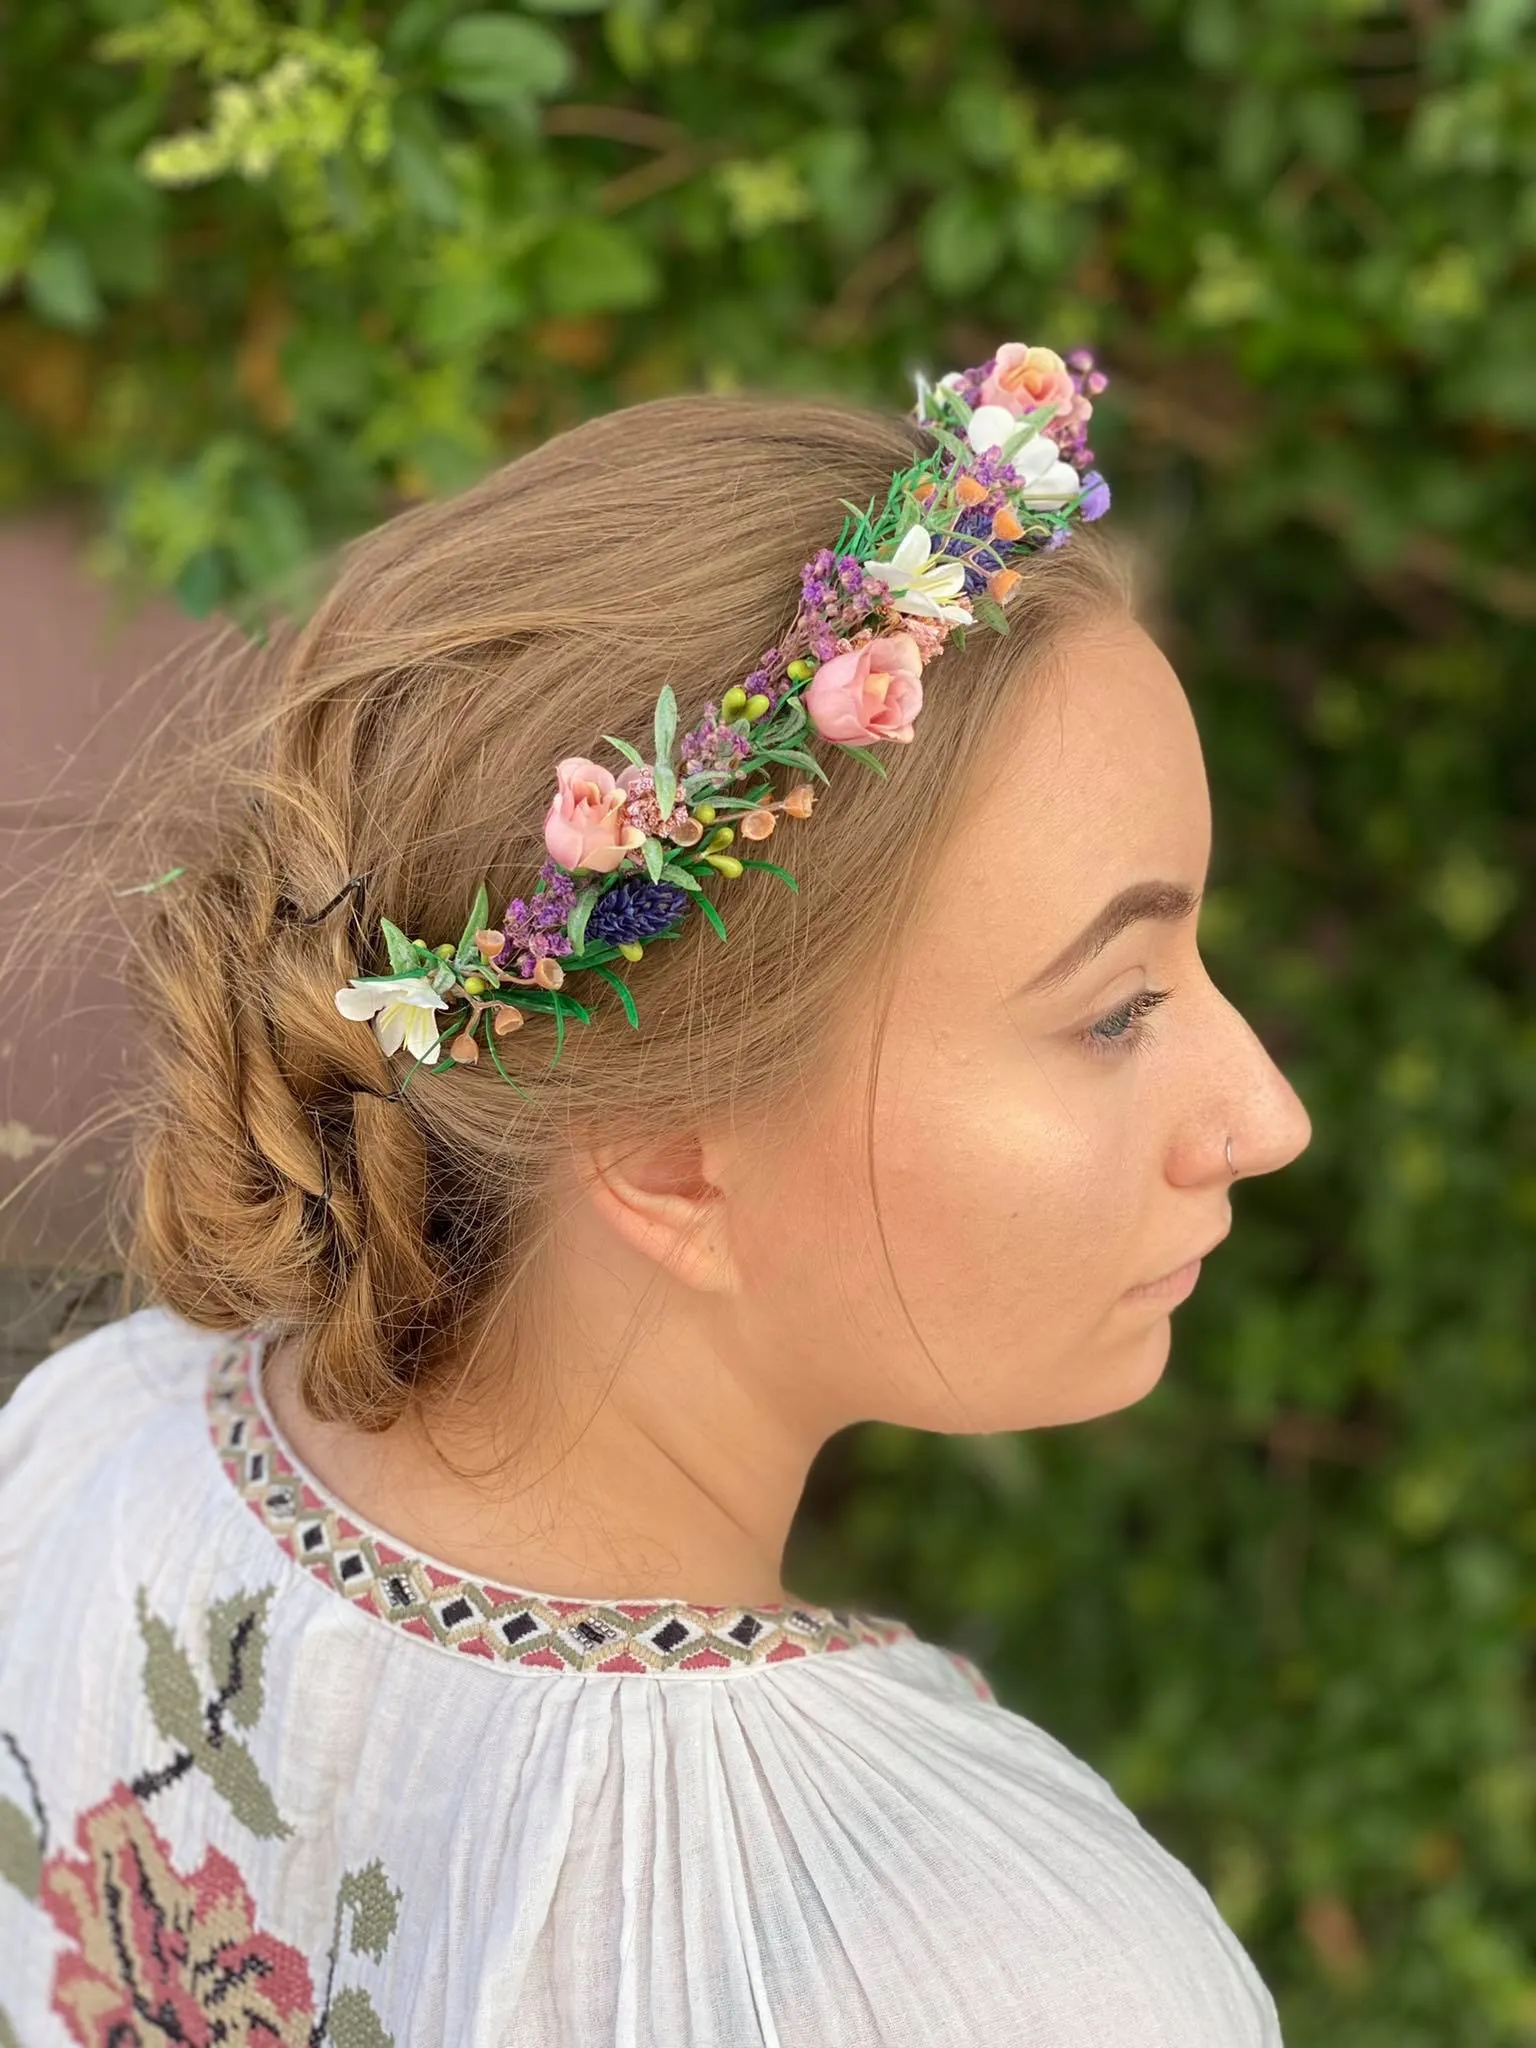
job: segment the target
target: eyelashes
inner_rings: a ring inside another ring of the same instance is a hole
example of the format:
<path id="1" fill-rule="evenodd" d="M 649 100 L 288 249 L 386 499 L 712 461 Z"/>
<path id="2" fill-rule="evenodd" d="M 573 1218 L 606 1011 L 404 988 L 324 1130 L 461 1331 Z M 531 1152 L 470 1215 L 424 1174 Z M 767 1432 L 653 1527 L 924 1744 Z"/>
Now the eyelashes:
<path id="1" fill-rule="evenodd" d="M 1152 1012 L 1173 992 L 1169 989 L 1147 989 L 1139 992 L 1114 1010 L 1099 1019 L 1078 1037 L 1092 1056 L 1101 1058 L 1125 1056 L 1145 1046 L 1154 1034 L 1148 1020 Z"/>

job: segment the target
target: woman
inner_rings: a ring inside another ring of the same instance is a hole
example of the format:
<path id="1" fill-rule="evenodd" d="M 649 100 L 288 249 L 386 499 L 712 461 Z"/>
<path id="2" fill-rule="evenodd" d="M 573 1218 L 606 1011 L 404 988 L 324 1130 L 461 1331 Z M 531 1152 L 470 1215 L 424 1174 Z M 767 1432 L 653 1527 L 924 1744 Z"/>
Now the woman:
<path id="1" fill-rule="evenodd" d="M 0 1943 L 9 2026 L 20 2042 L 254 2041 L 652 2048 L 1005 2043 L 1051 2048 L 1236 2048 L 1279 2040 L 1272 2000 L 1206 1894 L 1082 1762 L 993 1699 L 981 1673 L 890 1619 L 802 1605 L 779 1582 L 784 1543 L 809 1465 L 830 1434 L 862 1418 L 964 1433 L 1058 1425 L 1120 1409 L 1157 1384 L 1176 1306 L 1231 1223 L 1231 1181 L 1284 1167 L 1309 1140 L 1304 1108 L 1200 963 L 1194 921 L 1210 854 L 1209 800 L 1190 710 L 1089 519 L 1108 502 L 1083 441 L 1100 377 L 1088 359 L 1017 345 L 919 397 L 919 424 L 810 405 L 678 399 L 603 418 L 360 541 L 221 764 L 208 832 L 149 905 L 137 981 L 153 1083 L 136 1186 L 137 1264 L 158 1304 L 67 1349 L 31 1376 L 0 1421 Z"/>

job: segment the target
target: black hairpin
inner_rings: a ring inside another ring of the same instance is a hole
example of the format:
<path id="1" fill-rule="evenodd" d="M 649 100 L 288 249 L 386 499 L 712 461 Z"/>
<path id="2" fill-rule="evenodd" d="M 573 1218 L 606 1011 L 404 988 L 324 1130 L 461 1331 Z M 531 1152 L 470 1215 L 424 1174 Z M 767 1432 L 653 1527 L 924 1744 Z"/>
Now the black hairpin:
<path id="1" fill-rule="evenodd" d="M 353 914 L 361 919 L 367 875 L 356 875 L 348 879 L 330 900 L 319 911 L 307 916 L 300 917 L 295 921 L 304 926 L 315 926 L 322 922 L 348 897 L 353 898 Z"/>

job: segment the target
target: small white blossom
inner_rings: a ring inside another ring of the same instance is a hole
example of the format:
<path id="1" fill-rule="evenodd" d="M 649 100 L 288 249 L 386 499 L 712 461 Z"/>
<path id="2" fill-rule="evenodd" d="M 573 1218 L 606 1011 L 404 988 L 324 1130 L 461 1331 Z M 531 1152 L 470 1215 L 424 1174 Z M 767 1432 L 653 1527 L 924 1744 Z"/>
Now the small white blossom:
<path id="1" fill-rule="evenodd" d="M 437 1055 L 441 1036 L 433 1016 L 448 1005 L 427 976 L 403 976 L 390 978 L 356 979 L 335 993 L 335 1004 L 341 1015 L 353 1021 L 370 1022 L 383 1052 L 390 1057 L 404 1048 L 419 1062 L 432 1061 Z"/>
<path id="2" fill-rule="evenodd" d="M 1017 494 L 1030 510 L 1058 510 L 1078 496 L 1082 488 L 1081 478 L 1073 466 L 1060 458 L 1057 444 L 1042 430 L 1016 450 L 1008 459 L 1021 483 Z M 1004 446 L 1020 428 L 1021 421 L 1003 406 L 988 405 L 975 409 L 967 429 L 967 439 L 974 452 L 980 455 Z"/>
<path id="3" fill-rule="evenodd" d="M 945 556 L 933 560 L 931 535 L 922 526 L 914 526 L 904 535 L 891 561 L 871 561 L 864 564 L 865 573 L 886 583 L 891 592 L 894 609 L 903 614 L 962 626 L 974 623 L 970 607 L 953 602 L 964 590 L 965 572 L 962 562 Z"/>

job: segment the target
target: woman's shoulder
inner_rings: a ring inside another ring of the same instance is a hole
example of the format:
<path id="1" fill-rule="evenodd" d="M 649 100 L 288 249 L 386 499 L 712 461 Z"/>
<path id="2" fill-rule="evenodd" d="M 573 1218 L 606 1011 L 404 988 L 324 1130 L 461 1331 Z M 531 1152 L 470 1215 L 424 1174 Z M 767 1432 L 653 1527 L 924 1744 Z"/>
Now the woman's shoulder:
<path id="1" fill-rule="evenodd" d="M 9 1540 L 19 1539 L 105 1459 L 116 1457 L 147 1421 L 200 1410 L 210 1364 L 228 1340 L 190 1326 L 167 1310 L 150 1307 L 102 1326 L 61 1348 L 29 1371 L 0 1412 L 0 1533 L 0 1568 L 5 1563 Z"/>
<path id="2" fill-rule="evenodd" d="M 770 1722 L 787 1712 L 797 1725 L 792 1761 L 767 1727 L 753 1746 L 783 1759 L 787 1776 L 816 1788 L 820 1825 L 807 1820 L 799 1844 L 808 1872 L 837 1866 L 850 1833 L 886 1880 L 875 1893 L 852 1895 L 841 1886 L 845 1937 L 874 1939 L 876 1921 L 896 1943 L 901 1923 L 917 1904 L 931 1937 L 991 1979 L 982 1956 L 1007 1955 L 1035 2031 L 1017 2038 L 1071 2045 L 1155 2041 L 1278 2048 L 1280 2037 L 1273 2001 L 1251 1960 L 1195 1874 L 1152 1834 L 1101 1773 L 1035 1721 L 995 1700 L 970 1660 L 917 1637 L 790 1676 L 782 1692 L 737 1690 L 737 1714 Z M 818 1693 L 827 1710 L 808 1718 L 805 1707 Z"/>

